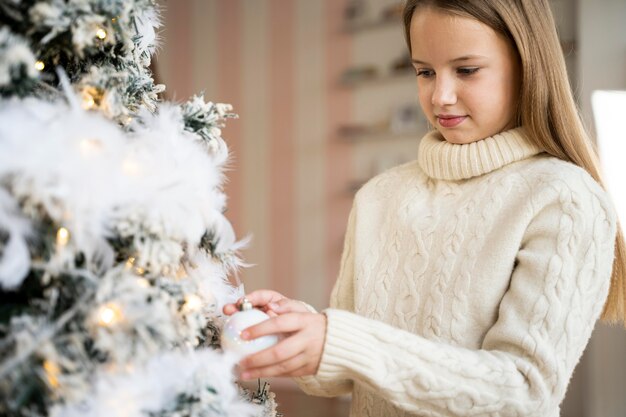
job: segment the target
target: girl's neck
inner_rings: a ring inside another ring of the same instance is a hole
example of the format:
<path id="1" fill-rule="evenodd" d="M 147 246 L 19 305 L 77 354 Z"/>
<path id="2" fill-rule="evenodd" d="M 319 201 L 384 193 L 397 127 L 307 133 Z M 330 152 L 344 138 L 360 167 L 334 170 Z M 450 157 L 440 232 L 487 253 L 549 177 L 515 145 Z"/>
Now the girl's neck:
<path id="1" fill-rule="evenodd" d="M 431 178 L 442 180 L 463 180 L 482 175 L 500 168 L 511 163 L 531 157 L 543 151 L 528 140 L 522 127 L 518 127 L 469 144 L 455 144 L 445 141 L 439 132 L 432 131 L 425 135 L 419 146 L 418 161 L 421 168 Z"/>

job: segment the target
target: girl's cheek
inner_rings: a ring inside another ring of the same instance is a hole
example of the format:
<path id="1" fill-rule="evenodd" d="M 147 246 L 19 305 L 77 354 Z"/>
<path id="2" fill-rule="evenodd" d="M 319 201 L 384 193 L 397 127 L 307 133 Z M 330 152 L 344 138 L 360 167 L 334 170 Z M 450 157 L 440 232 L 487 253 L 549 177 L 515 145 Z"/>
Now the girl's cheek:
<path id="1" fill-rule="evenodd" d="M 431 104 L 431 100 L 432 94 L 427 89 L 423 88 L 422 89 L 418 89 L 418 96 L 420 103 L 422 106 L 424 111 L 427 111 L 427 108 L 429 108 Z"/>

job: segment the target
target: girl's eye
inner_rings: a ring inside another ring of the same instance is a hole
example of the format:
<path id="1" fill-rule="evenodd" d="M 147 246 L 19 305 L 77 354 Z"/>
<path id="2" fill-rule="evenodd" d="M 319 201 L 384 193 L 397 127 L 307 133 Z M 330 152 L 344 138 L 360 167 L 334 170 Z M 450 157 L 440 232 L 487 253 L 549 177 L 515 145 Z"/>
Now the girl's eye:
<path id="1" fill-rule="evenodd" d="M 430 77 L 434 75 L 434 71 L 425 69 L 417 69 L 416 72 L 418 77 L 424 77 L 426 78 Z"/>
<path id="2" fill-rule="evenodd" d="M 480 69 L 477 67 L 465 67 L 461 68 L 458 68 L 457 72 L 462 75 L 471 75 L 477 72 Z"/>

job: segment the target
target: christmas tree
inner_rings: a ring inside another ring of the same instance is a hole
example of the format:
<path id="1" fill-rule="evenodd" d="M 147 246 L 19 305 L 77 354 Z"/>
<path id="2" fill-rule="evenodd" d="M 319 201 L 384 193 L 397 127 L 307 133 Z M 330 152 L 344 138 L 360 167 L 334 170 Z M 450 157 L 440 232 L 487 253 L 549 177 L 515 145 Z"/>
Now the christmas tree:
<path id="1" fill-rule="evenodd" d="M 149 68 L 156 41 L 160 13 L 154 0 L 0 0 L 0 416 L 275 416 L 273 396 L 264 389 L 251 396 L 234 381 L 233 370 L 237 357 L 219 350 L 222 305 L 235 301 L 243 290 L 228 281 L 243 264 L 237 253 L 244 243 L 238 241 L 225 215 L 226 199 L 222 189 L 228 149 L 220 134 L 225 120 L 235 116 L 228 105 L 207 102 L 200 95 L 181 105 L 159 102 L 163 86 L 155 84 Z"/>

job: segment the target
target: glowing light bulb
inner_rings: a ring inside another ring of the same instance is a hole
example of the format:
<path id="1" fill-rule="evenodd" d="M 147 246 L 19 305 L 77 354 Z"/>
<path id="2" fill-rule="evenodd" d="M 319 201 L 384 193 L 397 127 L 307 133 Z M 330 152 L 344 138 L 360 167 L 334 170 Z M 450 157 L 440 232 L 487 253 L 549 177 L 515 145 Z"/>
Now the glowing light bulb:
<path id="1" fill-rule="evenodd" d="M 43 368 L 46 374 L 47 381 L 51 387 L 56 388 L 59 386 L 59 382 L 58 377 L 60 373 L 60 369 L 57 364 L 49 360 L 45 360 L 43 364 Z"/>
<path id="2" fill-rule="evenodd" d="M 96 37 L 100 39 L 100 40 L 104 40 L 107 36 L 107 32 L 102 28 L 99 28 L 96 32 Z"/>
<path id="3" fill-rule="evenodd" d="M 64 227 L 60 227 L 62 228 L 59 228 L 56 235 L 56 239 L 57 245 L 62 247 L 67 245 L 69 241 L 70 237 L 70 232 Z"/>
<path id="4" fill-rule="evenodd" d="M 150 283 L 147 279 L 143 278 L 137 278 L 137 282 L 140 286 L 144 288 L 148 288 L 150 287 Z"/>
<path id="5" fill-rule="evenodd" d="M 91 109 L 95 107 L 95 100 L 92 98 L 94 97 L 87 97 L 83 102 L 83 107 L 87 109 Z"/>
<path id="6" fill-rule="evenodd" d="M 176 272 L 176 279 L 180 279 L 179 280 L 187 277 L 187 273 L 185 267 L 182 265 L 180 265 L 180 266 Z"/>
<path id="7" fill-rule="evenodd" d="M 80 149 L 82 155 L 86 156 L 90 156 L 99 153 L 102 148 L 102 143 L 100 140 L 91 138 L 93 139 L 85 139 L 81 140 L 79 145 Z"/>
<path id="8" fill-rule="evenodd" d="M 129 257 L 125 264 L 126 269 L 132 269 L 134 273 L 138 274 L 139 275 L 143 275 L 147 272 L 146 271 L 145 269 L 139 266 L 135 266 L 136 260 L 136 258 L 131 256 L 132 257 Z"/>
<path id="9" fill-rule="evenodd" d="M 137 176 L 141 174 L 141 168 L 140 166 L 135 159 L 131 157 L 126 157 L 128 158 L 125 158 L 122 165 L 122 169 L 125 174 L 129 176 Z"/>
<path id="10" fill-rule="evenodd" d="M 45 65 L 43 61 L 39 60 L 35 62 L 35 67 L 38 71 L 42 71 L 45 67 Z"/>
<path id="11" fill-rule="evenodd" d="M 112 303 L 103 306 L 99 308 L 98 315 L 98 324 L 105 327 L 109 327 L 117 322 L 121 319 L 121 312 L 118 306 Z"/>
<path id="12" fill-rule="evenodd" d="M 86 87 L 81 91 L 82 101 L 82 105 L 85 110 L 91 110 L 95 108 L 99 107 L 102 102 L 104 96 L 104 92 L 102 90 L 95 87 Z"/>
<path id="13" fill-rule="evenodd" d="M 131 269 L 134 265 L 136 258 L 134 257 L 129 257 L 125 265 L 126 265 L 126 268 Z"/>
<path id="14" fill-rule="evenodd" d="M 185 301 L 184 308 L 185 310 L 190 312 L 194 311 L 198 311 L 202 306 L 202 300 L 197 295 L 193 294 L 190 294 L 185 297 Z"/>

